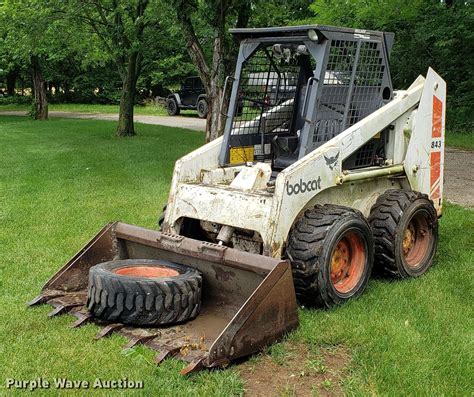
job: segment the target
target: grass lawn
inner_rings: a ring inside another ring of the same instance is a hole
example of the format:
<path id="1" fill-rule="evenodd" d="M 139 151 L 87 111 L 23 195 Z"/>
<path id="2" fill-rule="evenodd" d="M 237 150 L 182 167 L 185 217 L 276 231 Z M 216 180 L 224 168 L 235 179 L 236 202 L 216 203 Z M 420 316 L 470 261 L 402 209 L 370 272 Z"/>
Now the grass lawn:
<path id="1" fill-rule="evenodd" d="M 446 135 L 446 146 L 464 150 L 474 151 L 474 132 L 462 131 L 457 132 L 448 132 Z"/>
<path id="2" fill-rule="evenodd" d="M 84 113 L 119 113 L 119 105 L 91 104 L 81 104 L 67 103 L 65 104 L 49 104 L 48 109 L 51 111 L 77 112 Z M 166 109 L 161 106 L 151 106 L 153 105 L 140 106 L 136 105 L 134 110 L 137 115 L 151 115 L 160 116 L 167 115 Z M 23 111 L 28 112 L 31 107 L 30 105 L 20 104 L 0 104 L 0 111 Z"/>
<path id="3" fill-rule="evenodd" d="M 145 389 L 136 393 L 144 395 L 230 395 L 243 393 L 246 384 L 239 374 L 239 366 L 232 366 L 224 371 L 205 371 L 185 379 L 177 373 L 185 364 L 171 359 L 156 367 L 151 361 L 155 353 L 142 346 L 124 354 L 121 349 L 126 340 L 119 336 L 93 341 L 98 328 L 92 324 L 73 330 L 68 327 L 73 321 L 73 317 L 61 316 L 48 320 L 49 305 L 27 310 L 24 304 L 38 293 L 43 283 L 107 222 L 117 219 L 155 229 L 159 210 L 166 201 L 174 160 L 203 143 L 203 134 L 180 129 L 137 124 L 138 136 L 128 139 L 114 137 L 115 123 L 102 121 L 53 119 L 46 122 L 35 122 L 22 117 L 1 117 L 0 122 L 0 307 L 0 395 L 5 394 L 4 383 L 6 378 L 24 379 L 65 377 L 92 381 L 96 378 L 143 380 Z M 288 345 L 304 344 L 315 351 L 343 346 L 350 353 L 350 360 L 339 385 L 347 394 L 418 395 L 472 395 L 474 366 L 474 280 L 472 274 L 474 259 L 474 211 L 447 204 L 441 223 L 441 239 L 435 267 L 425 276 L 416 280 L 397 282 L 373 279 L 362 299 L 331 311 L 300 310 L 301 327 L 287 337 L 287 341 L 269 348 L 269 356 L 283 366 Z M 326 391 L 335 390 L 329 372 L 323 386 Z M 250 360 L 257 365 L 264 358 L 255 357 Z M 98 395 L 110 395 L 110 391 L 96 391 Z M 302 360 L 301 366 L 310 366 Z"/>

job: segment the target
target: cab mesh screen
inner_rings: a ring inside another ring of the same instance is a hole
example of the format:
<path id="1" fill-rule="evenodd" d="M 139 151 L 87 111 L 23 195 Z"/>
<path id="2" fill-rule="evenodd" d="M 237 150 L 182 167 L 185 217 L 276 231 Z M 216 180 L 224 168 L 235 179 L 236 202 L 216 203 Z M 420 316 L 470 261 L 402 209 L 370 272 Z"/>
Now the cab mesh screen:
<path id="1" fill-rule="evenodd" d="M 277 134 L 285 134 L 291 131 L 297 92 L 300 67 L 297 55 L 289 49 L 276 45 L 261 46 L 243 65 L 238 94 L 238 98 L 231 131 L 231 147 L 246 147 L 253 146 L 253 153 L 260 161 L 271 158 L 271 139 Z M 243 157 L 242 161 L 250 161 Z"/>

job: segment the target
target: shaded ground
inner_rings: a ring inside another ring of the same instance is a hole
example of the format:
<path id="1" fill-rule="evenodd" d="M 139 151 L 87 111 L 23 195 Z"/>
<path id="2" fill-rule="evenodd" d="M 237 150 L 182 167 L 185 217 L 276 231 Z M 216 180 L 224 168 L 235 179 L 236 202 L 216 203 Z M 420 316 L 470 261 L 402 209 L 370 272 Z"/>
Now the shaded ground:
<path id="1" fill-rule="evenodd" d="M 245 383 L 245 395 L 265 397 L 269 395 L 288 396 L 336 396 L 343 395 L 342 385 L 350 362 L 350 355 L 344 347 L 324 348 L 312 349 L 303 343 L 287 343 L 279 345 L 274 345 L 267 354 L 263 354 L 252 358 L 238 367 L 239 372 Z"/>

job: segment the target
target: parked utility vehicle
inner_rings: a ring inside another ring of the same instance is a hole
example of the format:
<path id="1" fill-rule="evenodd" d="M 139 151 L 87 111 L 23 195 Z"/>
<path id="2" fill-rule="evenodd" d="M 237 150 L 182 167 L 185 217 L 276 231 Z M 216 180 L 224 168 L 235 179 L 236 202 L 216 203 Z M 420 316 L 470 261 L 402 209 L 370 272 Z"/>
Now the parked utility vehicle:
<path id="1" fill-rule="evenodd" d="M 181 109 L 188 109 L 197 110 L 198 116 L 201 118 L 207 118 L 208 106 L 207 99 L 205 90 L 199 77 L 193 76 L 185 79 L 180 89 L 176 92 L 169 95 L 166 103 L 168 114 L 171 116 L 178 115 Z"/>
<path id="2" fill-rule="evenodd" d="M 230 30 L 241 43 L 234 77 L 227 78 L 224 93 L 229 103 L 224 135 L 176 161 L 170 193 L 160 232 L 116 222 L 107 226 L 45 285 L 40 296 L 31 303 L 48 302 L 57 308 L 51 315 L 68 312 L 79 317 L 77 325 L 90 321 L 108 321 L 100 336 L 116 331 L 131 338 L 130 345 L 143 343 L 160 351 L 159 361 L 171 354 L 191 362 L 184 373 L 204 367 L 222 366 L 234 359 L 253 353 L 297 326 L 296 298 L 307 306 L 335 306 L 360 295 L 366 288 L 373 266 L 390 275 L 402 278 L 421 276 L 431 266 L 438 242 L 438 218 L 442 212 L 446 83 L 431 68 L 425 77 L 419 76 L 407 90 L 393 91 L 388 60 L 394 37 L 390 33 L 313 25 L 292 27 Z M 123 324 L 141 324 L 145 321 L 156 327 L 138 328 Z M 190 321 L 163 328 L 161 324 L 185 319 Z M 152 265 L 149 260 L 169 261 Z"/>

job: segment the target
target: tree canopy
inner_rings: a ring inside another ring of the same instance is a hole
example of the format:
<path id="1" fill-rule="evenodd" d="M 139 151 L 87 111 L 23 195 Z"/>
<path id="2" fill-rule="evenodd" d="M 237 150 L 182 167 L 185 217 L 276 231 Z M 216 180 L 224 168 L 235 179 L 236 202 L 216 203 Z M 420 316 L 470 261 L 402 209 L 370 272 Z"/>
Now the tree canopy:
<path id="1" fill-rule="evenodd" d="M 402 0 L 315 0 L 310 7 L 315 16 L 307 20 L 312 22 L 395 32 L 395 41 L 390 60 L 391 71 L 394 87 L 403 89 L 408 87 L 418 75 L 424 74 L 431 65 L 448 83 L 448 122 L 451 127 L 474 127 L 474 119 L 471 113 L 474 101 L 474 6 L 472 2 L 460 1 L 414 0 L 409 2 Z"/>
<path id="2" fill-rule="evenodd" d="M 6 0 L 0 3 L 0 90 L 8 96 L 30 95 L 33 100 L 33 116 L 38 119 L 47 118 L 47 102 L 120 103 L 120 118 L 117 135 L 133 135 L 133 105 L 157 96 L 165 96 L 171 90 L 176 89 L 186 76 L 199 75 L 211 100 L 209 122 L 208 139 L 216 138 L 222 128 L 218 107 L 225 76 L 233 73 L 237 46 L 228 32 L 231 27 L 260 27 L 317 23 L 395 32 L 395 42 L 390 63 L 395 88 L 407 88 L 419 74 L 424 74 L 430 65 L 448 81 L 448 125 L 463 128 L 474 126 L 471 110 L 474 101 L 474 3 L 458 0 L 416 0 L 408 2 L 399 0 L 296 0 L 291 2 L 280 0 L 171 0 L 66 0 Z"/>

